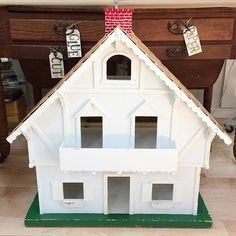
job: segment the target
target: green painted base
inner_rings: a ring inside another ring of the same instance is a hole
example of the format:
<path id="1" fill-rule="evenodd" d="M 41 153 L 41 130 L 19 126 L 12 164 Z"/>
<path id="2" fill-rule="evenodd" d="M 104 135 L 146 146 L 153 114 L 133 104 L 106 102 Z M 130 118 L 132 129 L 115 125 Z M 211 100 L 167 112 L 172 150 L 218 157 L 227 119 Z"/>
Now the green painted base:
<path id="1" fill-rule="evenodd" d="M 205 205 L 201 195 L 199 195 L 198 206 L 198 215 L 162 214 L 136 214 L 132 215 L 124 214 L 110 214 L 106 215 L 102 214 L 70 214 L 66 213 L 62 214 L 53 213 L 40 215 L 39 208 L 38 195 L 36 195 L 30 208 L 26 216 L 25 221 L 25 226 L 32 227 L 75 227 L 79 226 L 84 227 L 159 227 L 182 228 L 210 228 L 212 225 L 212 220 Z"/>

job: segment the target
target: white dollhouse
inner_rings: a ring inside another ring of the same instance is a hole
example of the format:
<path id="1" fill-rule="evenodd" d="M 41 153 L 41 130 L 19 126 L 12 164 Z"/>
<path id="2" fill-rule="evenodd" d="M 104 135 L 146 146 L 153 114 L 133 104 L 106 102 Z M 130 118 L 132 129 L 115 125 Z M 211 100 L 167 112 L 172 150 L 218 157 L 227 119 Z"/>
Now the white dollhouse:
<path id="1" fill-rule="evenodd" d="M 132 32 L 129 36 L 118 27 L 98 42 L 66 76 L 49 93 L 10 135 L 7 140 L 11 143 L 18 135 L 22 134 L 27 138 L 29 154 L 29 167 L 36 167 L 40 210 L 40 214 L 49 213 L 92 213 L 113 214 L 117 213 L 136 214 L 197 214 L 200 176 L 201 168 L 209 168 L 209 158 L 212 139 L 217 135 L 227 144 L 231 144 L 231 139 L 211 116 L 193 96 L 143 44 Z"/>

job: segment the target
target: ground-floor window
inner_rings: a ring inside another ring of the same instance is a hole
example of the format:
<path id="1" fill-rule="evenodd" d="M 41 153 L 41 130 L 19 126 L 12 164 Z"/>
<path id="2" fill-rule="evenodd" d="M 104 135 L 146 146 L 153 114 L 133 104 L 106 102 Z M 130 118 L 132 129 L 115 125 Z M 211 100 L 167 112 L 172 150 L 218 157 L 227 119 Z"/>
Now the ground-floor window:
<path id="1" fill-rule="evenodd" d="M 173 199 L 173 193 L 174 185 L 172 184 L 159 184 L 155 183 L 153 184 L 152 185 L 152 200 L 154 201 L 158 200 L 160 201 L 164 200 L 165 201 L 169 200 L 172 201 Z"/>
<path id="2" fill-rule="evenodd" d="M 83 183 L 69 182 L 67 183 L 63 183 L 63 189 L 64 199 L 84 199 L 84 187 Z"/>

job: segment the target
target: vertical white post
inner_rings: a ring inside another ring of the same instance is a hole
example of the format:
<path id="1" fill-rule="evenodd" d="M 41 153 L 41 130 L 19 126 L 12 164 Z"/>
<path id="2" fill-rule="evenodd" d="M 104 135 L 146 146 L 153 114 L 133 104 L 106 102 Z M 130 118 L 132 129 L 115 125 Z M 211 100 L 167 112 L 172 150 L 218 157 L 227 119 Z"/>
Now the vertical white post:
<path id="1" fill-rule="evenodd" d="M 133 184 L 134 184 L 133 181 L 133 176 L 132 175 L 128 176 L 130 177 L 130 192 L 129 207 L 129 214 L 132 214 L 130 215 L 134 214 L 133 203 L 133 189 L 134 191 Z"/>
<path id="2" fill-rule="evenodd" d="M 193 215 L 197 215 L 198 205 L 199 188 L 200 182 L 200 177 L 201 169 L 200 167 L 196 167 L 195 179 L 195 183 L 194 183 L 195 185 L 193 195 Z"/>
<path id="3" fill-rule="evenodd" d="M 108 214 L 108 176 L 106 175 L 104 175 L 104 214 Z"/>

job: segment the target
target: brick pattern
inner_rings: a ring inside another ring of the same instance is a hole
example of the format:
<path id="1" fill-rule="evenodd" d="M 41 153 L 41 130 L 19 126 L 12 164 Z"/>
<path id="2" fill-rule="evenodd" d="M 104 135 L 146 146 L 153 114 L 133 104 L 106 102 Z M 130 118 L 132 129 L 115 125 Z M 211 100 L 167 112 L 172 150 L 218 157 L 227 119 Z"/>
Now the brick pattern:
<path id="1" fill-rule="evenodd" d="M 132 31 L 132 17 L 133 9 L 121 8 L 115 9 L 117 8 L 106 8 L 105 10 L 104 8 L 105 14 L 105 34 L 108 34 L 118 26 L 119 26 L 128 34 L 130 34 Z"/>

